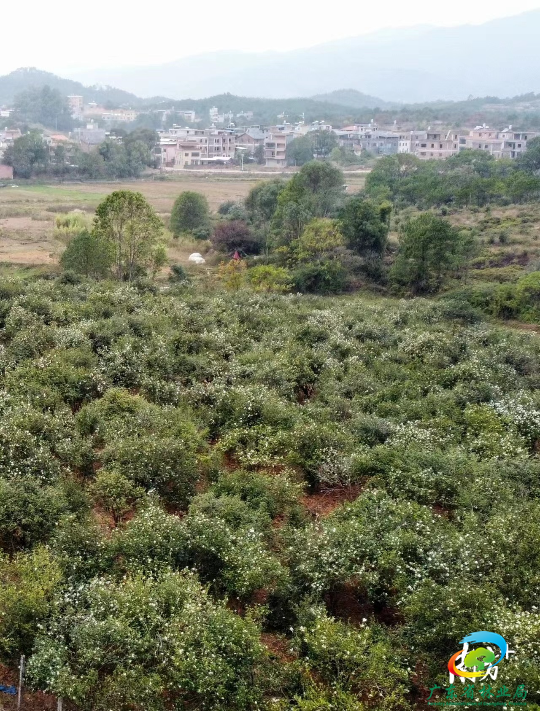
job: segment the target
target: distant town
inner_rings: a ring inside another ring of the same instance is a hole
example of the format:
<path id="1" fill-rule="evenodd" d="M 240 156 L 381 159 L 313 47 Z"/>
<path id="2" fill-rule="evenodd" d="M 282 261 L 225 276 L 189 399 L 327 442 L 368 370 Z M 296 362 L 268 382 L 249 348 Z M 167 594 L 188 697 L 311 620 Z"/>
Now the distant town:
<path id="1" fill-rule="evenodd" d="M 170 171 L 207 166 L 247 165 L 254 162 L 269 169 L 281 169 L 298 164 L 290 147 L 295 140 L 319 135 L 327 136 L 326 146 L 344 150 L 352 159 L 400 154 L 410 154 L 422 160 L 444 159 L 469 149 L 485 151 L 497 159 L 516 159 L 527 150 L 527 143 L 540 133 L 515 129 L 512 125 L 499 129 L 483 125 L 459 129 L 436 126 L 421 130 L 399 125 L 381 126 L 374 121 L 338 126 L 322 121 L 308 122 L 302 121 L 288 122 L 285 114 L 278 115 L 273 125 L 253 125 L 254 112 L 248 109 L 237 113 L 225 112 L 214 106 L 204 115 L 198 115 L 194 110 L 154 109 L 144 113 L 151 116 L 157 136 L 155 148 L 155 169 Z M 141 112 L 128 108 L 110 108 L 93 102 L 85 103 L 83 95 L 69 95 L 67 99 L 72 118 L 77 125 L 72 131 L 62 132 L 45 129 L 41 132 L 43 143 L 52 151 L 59 146 L 75 146 L 86 154 L 95 151 L 106 139 L 121 141 L 122 132 L 114 129 L 136 125 Z M 0 180 L 13 178 L 12 167 L 2 164 L 3 153 L 25 132 L 19 128 L 0 128 Z M 10 119 L 14 109 L 6 106 L 0 110 L 0 118 Z M 330 152 L 313 147 L 313 157 L 326 157 Z"/>

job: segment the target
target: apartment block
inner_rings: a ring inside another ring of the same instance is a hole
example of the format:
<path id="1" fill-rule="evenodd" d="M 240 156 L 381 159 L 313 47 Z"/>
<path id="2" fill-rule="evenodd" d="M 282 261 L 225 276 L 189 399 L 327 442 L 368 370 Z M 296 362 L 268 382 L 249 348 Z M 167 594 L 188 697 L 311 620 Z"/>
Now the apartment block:
<path id="1" fill-rule="evenodd" d="M 286 125 L 271 127 L 264 140 L 264 151 L 265 165 L 268 167 L 280 167 L 282 168 L 287 166 L 287 158 L 286 154 L 287 146 L 295 137 L 293 131 Z"/>
<path id="2" fill-rule="evenodd" d="M 519 132 L 513 131 L 511 126 L 501 131 L 484 126 L 478 126 L 471 130 L 467 136 L 461 136 L 459 146 L 460 150 L 464 150 L 469 149 L 486 151 L 498 159 L 503 158 L 515 159 L 527 150 L 527 142 L 540 135 L 539 133 L 533 132 Z"/>
<path id="3" fill-rule="evenodd" d="M 169 168 L 183 168 L 187 166 L 229 162 L 234 156 L 236 148 L 236 134 L 230 130 L 212 128 L 208 129 L 198 129 L 175 126 L 167 132 L 160 132 L 159 155 L 162 167 Z"/>
<path id="4" fill-rule="evenodd" d="M 460 149 L 460 137 L 458 133 L 453 131 L 445 132 L 428 130 L 423 137 L 417 138 L 411 142 L 411 152 L 419 158 L 423 160 L 444 159 L 457 154 Z"/>

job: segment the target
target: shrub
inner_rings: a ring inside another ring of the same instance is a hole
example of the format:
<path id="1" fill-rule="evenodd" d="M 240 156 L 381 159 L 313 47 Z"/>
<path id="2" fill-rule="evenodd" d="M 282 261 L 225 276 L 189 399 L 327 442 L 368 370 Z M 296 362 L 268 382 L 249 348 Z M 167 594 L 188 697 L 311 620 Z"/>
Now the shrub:
<path id="1" fill-rule="evenodd" d="M 36 634 L 46 621 L 53 608 L 53 596 L 62 580 L 62 575 L 57 562 L 50 551 L 44 547 L 36 547 L 33 551 L 26 553 L 18 553 L 11 559 L 0 553 L 0 627 L 0 657 L 5 661 L 18 661 L 18 655 L 23 654 L 29 655 L 32 650 Z"/>
<path id="2" fill-rule="evenodd" d="M 215 249 L 221 252 L 230 253 L 237 251 L 247 254 L 257 254 L 259 250 L 259 245 L 249 226 L 244 222 L 240 220 L 230 220 L 232 221 L 218 223 L 215 228 L 211 240 L 212 244 Z"/>
<path id="3" fill-rule="evenodd" d="M 285 293 L 291 290 L 291 277 L 290 273 L 287 269 L 270 265 L 260 265 L 249 269 L 246 273 L 246 280 L 254 291 L 261 292 Z"/>
<path id="4" fill-rule="evenodd" d="M 305 264 L 296 268 L 292 273 L 292 277 L 295 288 L 299 291 L 305 293 L 328 294 L 334 294 L 342 292 L 346 288 L 347 282 L 347 272 L 341 263 L 336 260 L 329 260 L 316 263 Z"/>
<path id="5" fill-rule="evenodd" d="M 29 477 L 9 480 L 0 479 L 0 545 L 4 550 L 11 551 L 23 548 L 28 548 L 38 543 L 46 541 L 63 513 L 67 510 L 67 504 L 61 490 L 57 487 L 40 485 L 38 481 Z"/>
<path id="6" fill-rule="evenodd" d="M 159 710 L 172 693 L 177 705 L 194 704 L 212 709 L 248 710 L 261 701 L 261 689 L 256 675 L 265 657 L 258 638 L 260 633 L 255 624 L 232 613 L 222 604 L 212 602 L 193 576 L 187 574 L 167 573 L 157 579 L 129 576 L 120 586 L 112 579 L 99 579 L 78 589 L 68 590 L 56 609 L 47 632 L 40 635 L 28 669 L 29 675 L 35 685 L 74 703 L 83 710 L 102 711 L 110 707 Z"/>
<path id="7" fill-rule="evenodd" d="M 96 503 L 106 511 L 112 515 L 115 525 L 118 525 L 125 515 L 132 510 L 135 505 L 143 496 L 144 490 L 137 486 L 125 476 L 117 472 L 103 469 L 98 474 L 95 481 L 91 487 L 91 493 Z"/>

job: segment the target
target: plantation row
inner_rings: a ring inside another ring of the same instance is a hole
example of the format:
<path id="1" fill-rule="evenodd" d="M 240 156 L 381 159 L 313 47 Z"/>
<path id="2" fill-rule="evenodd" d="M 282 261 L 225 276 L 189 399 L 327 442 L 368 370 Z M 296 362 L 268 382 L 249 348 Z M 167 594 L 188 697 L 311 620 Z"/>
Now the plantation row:
<path id="1" fill-rule="evenodd" d="M 501 633 L 518 653 L 492 687 L 527 685 L 529 703 L 540 703 L 540 464 L 537 453 L 540 436 L 540 345 L 537 336 L 492 327 L 456 300 L 407 302 L 357 297 L 328 298 L 254 293 L 199 293 L 187 284 L 160 291 L 146 283 L 94 282 L 63 277 L 30 281 L 15 275 L 0 282 L 2 390 L 0 400 L 0 661 L 14 668 L 21 653 L 28 656 L 28 683 L 84 710 L 267 709 L 304 711 L 421 708 L 430 687 L 447 683 L 446 663 L 464 635 L 475 629 Z M 335 507 L 319 517 L 309 512 L 327 490 L 336 496 Z M 339 503 L 339 492 L 359 494 L 351 503 Z"/>

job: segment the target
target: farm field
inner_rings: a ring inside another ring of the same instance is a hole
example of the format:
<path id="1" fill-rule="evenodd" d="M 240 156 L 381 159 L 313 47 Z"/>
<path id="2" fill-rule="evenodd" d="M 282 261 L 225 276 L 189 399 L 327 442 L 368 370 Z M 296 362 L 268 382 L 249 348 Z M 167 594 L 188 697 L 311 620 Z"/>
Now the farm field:
<path id="1" fill-rule="evenodd" d="M 251 176 L 246 171 L 246 175 L 233 174 L 223 175 L 211 174 L 181 175 L 173 180 L 59 184 L 53 185 L 20 185 L 16 188 L 7 187 L 0 190 L 0 261 L 28 265 L 55 264 L 63 246 L 53 238 L 55 214 L 77 210 L 92 213 L 100 202 L 111 192 L 117 190 L 133 190 L 141 192 L 162 218 L 167 219 L 175 199 L 181 191 L 192 190 L 205 194 L 212 211 L 216 211 L 220 204 L 226 201 L 243 199 L 254 185 L 263 180 L 276 178 L 277 174 Z M 347 192 L 354 193 L 363 187 L 365 176 L 361 174 L 347 174 Z M 170 258 L 181 261 L 187 258 L 186 251 L 174 243 L 170 250 Z"/>

